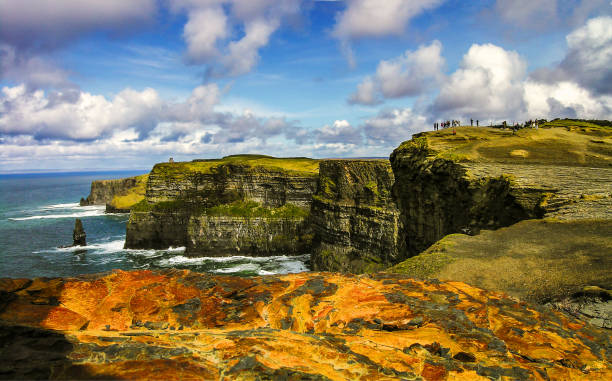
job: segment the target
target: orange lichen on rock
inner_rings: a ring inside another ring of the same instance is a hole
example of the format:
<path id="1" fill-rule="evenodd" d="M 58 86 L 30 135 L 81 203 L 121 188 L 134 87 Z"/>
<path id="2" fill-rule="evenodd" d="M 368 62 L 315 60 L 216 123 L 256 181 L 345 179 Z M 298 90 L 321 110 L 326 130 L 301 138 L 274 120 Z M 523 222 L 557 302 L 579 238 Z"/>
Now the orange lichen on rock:
<path id="1" fill-rule="evenodd" d="M 563 314 L 458 282 L 419 281 L 395 274 L 379 274 L 356 276 L 331 273 L 311 273 L 245 278 L 196 273 L 185 270 L 123 271 L 65 279 L 0 279 L 0 342 L 0 378 L 27 378 L 226 379 L 264 378 L 352 380 L 411 379 L 438 380 L 515 379 L 612 379 L 610 334 Z"/>

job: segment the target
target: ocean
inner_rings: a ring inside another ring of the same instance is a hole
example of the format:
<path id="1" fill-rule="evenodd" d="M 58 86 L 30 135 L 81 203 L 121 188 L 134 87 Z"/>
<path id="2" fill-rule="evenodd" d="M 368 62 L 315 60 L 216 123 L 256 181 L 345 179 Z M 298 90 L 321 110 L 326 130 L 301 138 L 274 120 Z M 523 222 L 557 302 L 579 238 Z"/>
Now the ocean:
<path id="1" fill-rule="evenodd" d="M 79 206 L 78 201 L 89 194 L 92 180 L 121 178 L 137 175 L 145 172 L 111 172 L 45 173 L 0 175 L 0 277 L 62 277 L 104 272 L 114 269 L 152 269 L 179 268 L 202 272 L 246 276 L 291 273 L 308 271 L 309 254 L 297 256 L 253 257 L 238 256 L 226 257 L 185 257 L 183 247 L 171 248 L 164 250 L 123 250 L 126 225 L 130 214 L 106 214 L 104 206 Z M 71 244 L 75 218 L 81 218 L 87 237 L 87 247 L 63 247 Z"/>

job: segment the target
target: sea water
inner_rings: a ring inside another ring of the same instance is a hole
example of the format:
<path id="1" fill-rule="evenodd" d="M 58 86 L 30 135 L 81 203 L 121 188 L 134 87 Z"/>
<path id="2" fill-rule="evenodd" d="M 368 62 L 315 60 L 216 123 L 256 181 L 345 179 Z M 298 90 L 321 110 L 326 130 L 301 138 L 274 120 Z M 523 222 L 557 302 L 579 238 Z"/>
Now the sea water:
<path id="1" fill-rule="evenodd" d="M 115 269 L 153 269 L 174 268 L 189 269 L 195 271 L 246 276 L 289 273 L 307 271 L 308 255 L 263 257 L 234 256 L 230 257 L 186 257 L 183 246 L 164 250 L 124 250 L 126 224 L 130 214 L 106 214 L 104 205 L 79 207 L 78 201 L 89 194 L 92 180 L 121 178 L 138 175 L 145 172 L 81 172 L 74 173 L 12 174 L 0 176 L 0 277 L 56 277 L 105 272 Z M 81 218 L 87 237 L 87 247 L 61 247 L 71 245 L 75 218 Z"/>

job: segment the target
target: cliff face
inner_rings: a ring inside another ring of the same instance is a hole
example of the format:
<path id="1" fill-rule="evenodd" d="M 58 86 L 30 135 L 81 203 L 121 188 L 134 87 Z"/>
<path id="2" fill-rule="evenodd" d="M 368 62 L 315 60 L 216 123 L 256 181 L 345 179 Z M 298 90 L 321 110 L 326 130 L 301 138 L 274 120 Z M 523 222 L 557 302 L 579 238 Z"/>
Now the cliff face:
<path id="1" fill-rule="evenodd" d="M 187 246 L 187 254 L 224 255 L 238 254 L 263 255 L 303 253 L 309 246 L 312 238 L 307 221 L 312 195 L 316 186 L 318 162 L 310 159 L 278 159 L 264 156 L 242 155 L 216 160 L 157 164 L 149 175 L 145 199 L 132 210 L 127 227 L 126 248 L 166 248 L 170 246 Z"/>
<path id="2" fill-rule="evenodd" d="M 549 303 L 605 327 L 612 327 L 612 303 L 607 290 L 612 290 L 611 266 L 612 238 L 612 129 L 599 127 L 570 127 L 514 132 L 484 128 L 458 128 L 455 136 L 449 131 L 420 134 L 394 151 L 391 157 L 396 179 L 394 190 L 401 212 L 408 255 L 416 255 L 387 270 L 421 278 L 433 278 L 461 281 L 538 303 Z M 585 297 L 584 290 L 592 288 L 606 291 Z"/>
<path id="3" fill-rule="evenodd" d="M 312 273 L 246 278 L 217 276 L 180 270 L 134 271 L 60 279 L 0 279 L 0 334 L 3 344 L 0 348 L 0 374 L 7 379 L 191 379 L 231 380 L 238 379 L 381 380 L 404 379 L 444 380 L 451 379 L 478 380 L 502 379 L 539 380 L 603 380 L 612 378 L 612 359 L 610 335 L 568 315 L 528 304 L 458 282 L 421 281 L 395 274 L 378 274 L 370 276 L 350 276 L 326 273 Z"/>
<path id="4" fill-rule="evenodd" d="M 311 262 L 315 270 L 338 271 L 359 273 L 376 271 L 398 262 L 401 258 L 398 245 L 400 229 L 399 214 L 392 197 L 391 190 L 394 180 L 389 162 L 385 160 L 327 160 L 320 163 L 318 188 L 313 198 L 311 213 L 311 222 L 315 236 Z"/>
<path id="5" fill-rule="evenodd" d="M 396 179 L 393 189 L 394 196 L 400 210 L 403 227 L 402 235 L 407 256 L 416 255 L 446 235 L 459 232 L 474 234 L 483 229 L 493 229 L 510 225 L 524 219 L 543 217 L 545 211 L 541 204 L 545 198 L 545 193 L 550 189 L 518 185 L 512 177 L 501 173 L 496 176 L 475 176 L 469 171 L 467 166 L 454 160 L 439 156 L 437 151 L 430 148 L 426 136 L 416 136 L 412 140 L 404 143 L 391 153 L 391 162 Z"/>
<path id="6" fill-rule="evenodd" d="M 141 201 L 144 197 L 144 192 L 147 181 L 148 175 L 142 175 L 133 177 L 109 180 L 96 180 L 92 182 L 90 194 L 85 199 L 81 199 L 80 206 L 93 205 L 106 205 L 107 212 L 129 212 L 131 206 Z"/>

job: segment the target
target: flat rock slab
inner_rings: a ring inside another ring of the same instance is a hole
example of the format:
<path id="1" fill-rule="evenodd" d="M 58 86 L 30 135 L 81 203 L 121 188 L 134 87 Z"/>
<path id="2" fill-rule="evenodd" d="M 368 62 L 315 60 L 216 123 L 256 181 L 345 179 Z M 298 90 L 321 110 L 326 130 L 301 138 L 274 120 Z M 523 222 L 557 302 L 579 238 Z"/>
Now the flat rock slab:
<path id="1" fill-rule="evenodd" d="M 248 278 L 209 275 L 182 270 L 122 272 L 76 278 L 0 279 L 0 378 L 103 379 L 300 379 L 343 380 L 420 379 L 431 380 L 470 379 L 612 379 L 612 349 L 609 333 L 562 313 L 524 303 L 501 294 L 482 290 L 460 282 L 419 281 L 397 274 L 357 276 L 328 273 L 308 273 Z"/>

